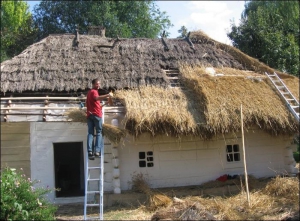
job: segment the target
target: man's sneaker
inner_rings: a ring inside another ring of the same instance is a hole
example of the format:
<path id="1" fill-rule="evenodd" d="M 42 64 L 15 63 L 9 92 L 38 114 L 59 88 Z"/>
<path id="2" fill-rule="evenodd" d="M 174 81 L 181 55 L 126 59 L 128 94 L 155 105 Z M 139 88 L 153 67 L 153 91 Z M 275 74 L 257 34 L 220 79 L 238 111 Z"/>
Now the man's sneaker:
<path id="1" fill-rule="evenodd" d="M 96 152 L 95 155 L 96 157 L 100 157 L 100 152 Z"/>
<path id="2" fill-rule="evenodd" d="M 94 156 L 92 152 L 88 152 L 88 156 L 90 160 L 94 160 Z"/>

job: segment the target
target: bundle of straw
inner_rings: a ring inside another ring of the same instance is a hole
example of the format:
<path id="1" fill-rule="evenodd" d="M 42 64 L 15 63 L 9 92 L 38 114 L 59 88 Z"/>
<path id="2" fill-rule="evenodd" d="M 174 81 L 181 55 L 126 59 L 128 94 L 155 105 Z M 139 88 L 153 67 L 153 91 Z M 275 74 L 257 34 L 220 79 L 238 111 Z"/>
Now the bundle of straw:
<path id="1" fill-rule="evenodd" d="M 105 124 L 104 122 L 102 133 L 103 131 L 103 136 L 104 136 L 109 139 L 112 143 L 117 144 L 121 141 L 121 139 L 125 137 L 126 136 L 126 132 L 125 130 L 109 124 Z M 66 112 L 65 113 L 65 114 L 68 120 L 70 120 L 74 122 L 78 122 L 85 123 L 87 122 L 86 114 L 84 110 L 80 109 L 72 109 Z"/>
<path id="2" fill-rule="evenodd" d="M 87 119 L 86 112 L 84 110 L 80 109 L 71 109 L 67 111 L 63 114 L 67 117 L 67 121 L 68 120 L 76 122 L 87 123 Z"/>
<path id="3" fill-rule="evenodd" d="M 123 139 L 126 135 L 126 131 L 123 129 L 117 127 L 110 124 L 103 124 L 103 135 L 107 138 L 113 143 L 116 144 L 120 143 L 121 139 Z"/>
<path id="4" fill-rule="evenodd" d="M 164 207 L 168 206 L 172 201 L 167 195 L 153 191 L 150 187 L 147 182 L 147 178 L 141 173 L 133 174 L 131 184 L 132 182 L 132 188 L 134 191 L 143 193 L 147 195 L 149 199 L 149 203 L 148 208 L 150 211 L 156 210 L 157 208 Z"/>

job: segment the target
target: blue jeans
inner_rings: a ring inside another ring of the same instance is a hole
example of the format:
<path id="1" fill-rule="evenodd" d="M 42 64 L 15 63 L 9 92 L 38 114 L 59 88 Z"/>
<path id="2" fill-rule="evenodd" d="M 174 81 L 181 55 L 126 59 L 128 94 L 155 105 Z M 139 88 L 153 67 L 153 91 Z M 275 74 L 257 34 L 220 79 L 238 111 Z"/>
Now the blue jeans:
<path id="1" fill-rule="evenodd" d="M 88 129 L 87 140 L 87 151 L 90 152 L 100 152 L 102 149 L 103 151 L 103 145 L 102 128 L 102 118 L 99 117 L 94 115 L 90 115 L 87 120 Z M 96 139 L 94 144 L 94 142 L 94 128 L 96 133 Z"/>

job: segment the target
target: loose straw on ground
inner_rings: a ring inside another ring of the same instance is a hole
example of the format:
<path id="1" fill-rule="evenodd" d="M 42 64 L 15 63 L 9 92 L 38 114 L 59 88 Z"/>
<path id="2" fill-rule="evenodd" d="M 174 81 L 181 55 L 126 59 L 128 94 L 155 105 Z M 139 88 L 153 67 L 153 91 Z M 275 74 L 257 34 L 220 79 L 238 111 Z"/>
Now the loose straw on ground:
<path id="1" fill-rule="evenodd" d="M 244 163 L 245 179 L 246 186 L 247 198 L 248 203 L 249 207 L 251 206 L 250 199 L 250 197 L 248 185 L 248 180 L 247 169 L 246 165 L 245 148 L 244 137 L 243 122 L 243 118 L 242 103 L 241 105 L 241 123 L 242 139 L 243 155 Z"/>

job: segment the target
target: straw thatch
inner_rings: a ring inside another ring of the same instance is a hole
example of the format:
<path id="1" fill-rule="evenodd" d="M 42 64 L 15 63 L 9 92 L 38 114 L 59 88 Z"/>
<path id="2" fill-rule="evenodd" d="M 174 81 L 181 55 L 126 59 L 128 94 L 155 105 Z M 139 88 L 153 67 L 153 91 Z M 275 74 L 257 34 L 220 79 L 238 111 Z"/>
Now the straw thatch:
<path id="1" fill-rule="evenodd" d="M 160 134 L 179 136 L 187 134 L 191 134 L 205 138 L 219 133 L 238 132 L 241 126 L 240 119 L 240 105 L 243 104 L 243 109 L 244 123 L 246 128 L 256 126 L 273 134 L 292 134 L 299 130 L 298 124 L 276 92 L 269 84 L 267 78 L 257 73 L 247 72 L 229 68 L 215 68 L 216 72 L 225 75 L 220 77 L 213 77 L 205 72 L 205 67 L 201 66 L 192 66 L 183 65 L 179 68 L 182 75 L 182 80 L 185 90 L 179 90 L 175 88 L 166 89 L 152 86 L 138 88 L 131 90 L 122 90 L 116 91 L 115 96 L 122 101 L 127 110 L 124 122 L 126 127 L 133 135 L 137 136 L 144 132 L 149 132 L 154 136 Z M 292 91 L 296 91 L 299 86 L 298 77 L 284 79 Z M 299 98 L 299 93 L 295 95 Z"/>
<path id="2" fill-rule="evenodd" d="M 299 131 L 299 126 L 270 83 L 265 77 L 264 72 L 273 73 L 273 69 L 233 47 L 216 41 L 210 38 L 200 31 L 190 33 L 190 41 L 186 39 L 113 39 L 96 36 L 82 35 L 78 46 L 73 46 L 74 35 L 52 35 L 29 47 L 19 55 L 10 60 L 1 63 L 1 95 L 5 92 L 11 92 L 33 91 L 37 93 L 44 91 L 68 92 L 73 91 L 86 91 L 89 86 L 91 79 L 99 77 L 104 88 L 116 88 L 116 99 L 120 100 L 126 108 L 125 127 L 131 134 L 137 136 L 144 132 L 149 132 L 153 135 L 164 134 L 175 136 L 180 136 L 190 134 L 207 138 L 219 133 L 236 132 L 240 130 L 240 105 L 243 105 L 244 122 L 246 128 L 256 126 L 273 134 L 291 134 Z M 168 89 L 169 81 L 163 69 L 179 69 L 182 83 L 185 90 Z M 299 79 L 295 77 L 276 71 L 284 81 L 295 96 L 299 99 Z M 205 72 L 205 67 L 214 67 L 217 73 L 225 75 L 221 77 L 213 77 Z"/>
<path id="3" fill-rule="evenodd" d="M 191 37 L 194 41 L 195 42 L 199 43 L 199 42 L 212 45 L 216 48 L 220 49 L 225 51 L 235 58 L 238 62 L 242 64 L 245 69 L 261 73 L 267 72 L 272 73 L 276 70 L 264 64 L 258 60 L 251 57 L 242 52 L 238 49 L 229 45 L 216 41 L 205 34 L 203 31 L 199 30 L 191 33 Z M 279 71 L 276 71 L 278 75 L 282 78 L 289 78 L 290 76 L 286 74 Z"/>
<path id="4" fill-rule="evenodd" d="M 121 139 L 125 137 L 126 136 L 126 132 L 125 130 L 109 124 L 105 124 L 104 122 L 102 130 L 104 136 L 112 142 L 112 143 L 117 144 L 121 141 Z M 87 121 L 86 114 L 84 110 L 80 109 L 72 109 L 64 113 L 68 120 L 75 122 L 77 122 L 86 123 Z"/>
<path id="5" fill-rule="evenodd" d="M 81 35 L 78 46 L 74 45 L 75 35 L 70 34 L 56 35 L 51 35 L 27 48 L 19 55 L 11 59 L 1 63 L 1 93 L 31 91 L 39 92 L 46 91 L 84 91 L 88 89 L 90 84 L 91 79 L 100 78 L 103 88 L 123 88 L 127 87 L 131 88 L 143 85 L 167 86 L 168 82 L 162 69 L 178 69 L 180 61 L 191 65 L 196 64 L 201 64 L 205 66 L 222 67 L 229 67 L 242 70 L 242 69 L 253 70 L 261 72 L 266 71 L 272 72 L 274 70 L 241 52 L 234 47 L 219 43 L 213 40 L 200 31 L 191 33 L 192 47 L 187 39 L 117 39 L 105 38 L 94 35 Z"/>

